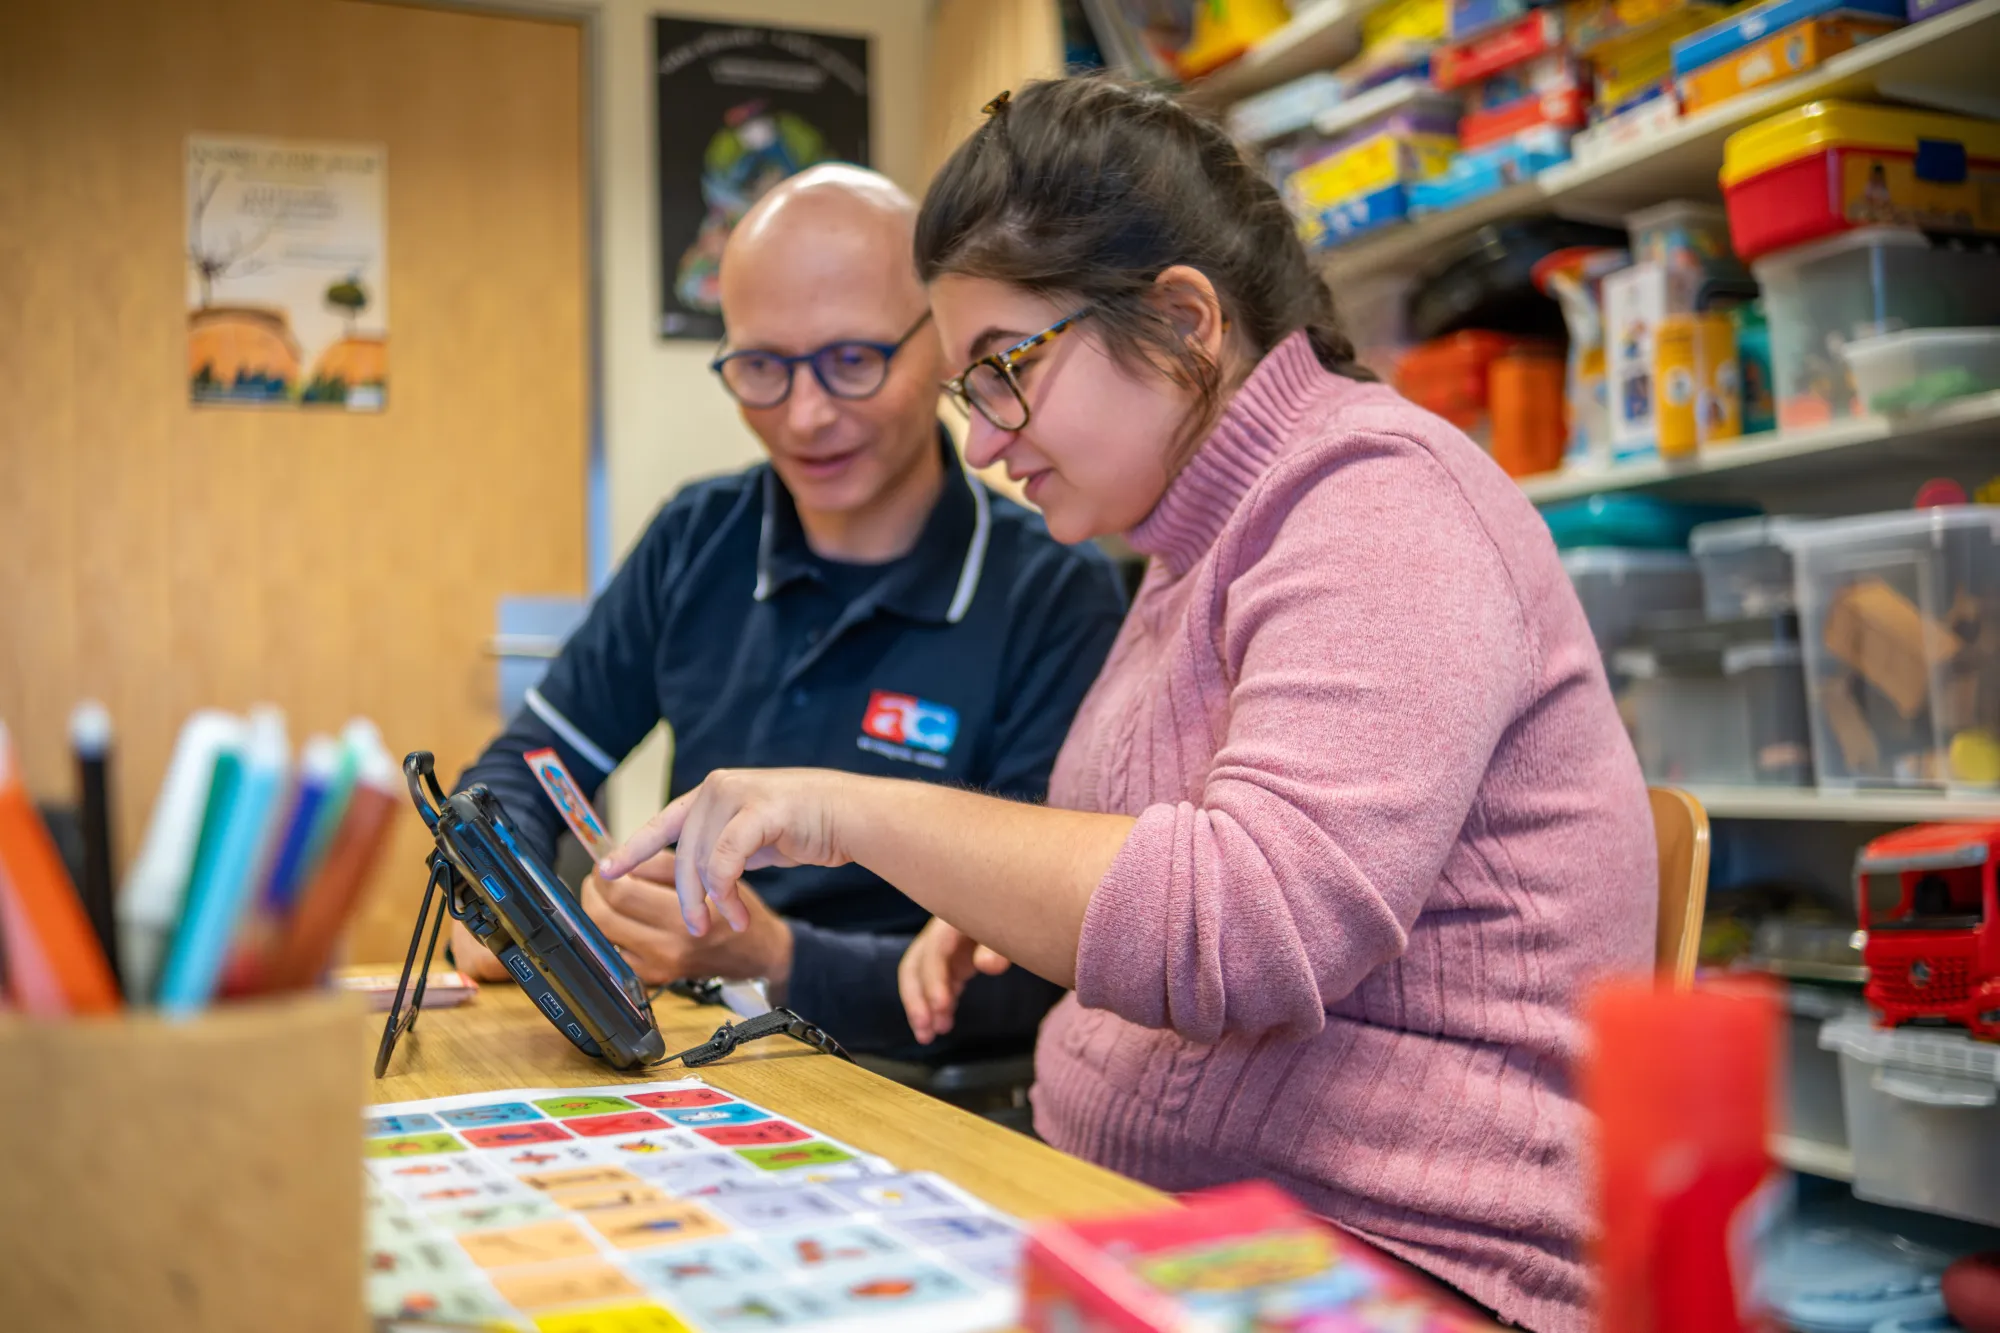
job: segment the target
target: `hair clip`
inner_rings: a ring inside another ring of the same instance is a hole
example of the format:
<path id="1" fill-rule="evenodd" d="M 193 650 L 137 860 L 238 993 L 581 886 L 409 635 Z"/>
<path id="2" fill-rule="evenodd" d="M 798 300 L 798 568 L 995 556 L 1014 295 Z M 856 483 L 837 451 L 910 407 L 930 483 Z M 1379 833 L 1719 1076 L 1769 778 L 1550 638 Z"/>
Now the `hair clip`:
<path id="1" fill-rule="evenodd" d="M 1009 105 L 1011 98 L 1011 90 L 1003 90 L 982 107 L 982 114 L 989 116 L 996 116 Z"/>

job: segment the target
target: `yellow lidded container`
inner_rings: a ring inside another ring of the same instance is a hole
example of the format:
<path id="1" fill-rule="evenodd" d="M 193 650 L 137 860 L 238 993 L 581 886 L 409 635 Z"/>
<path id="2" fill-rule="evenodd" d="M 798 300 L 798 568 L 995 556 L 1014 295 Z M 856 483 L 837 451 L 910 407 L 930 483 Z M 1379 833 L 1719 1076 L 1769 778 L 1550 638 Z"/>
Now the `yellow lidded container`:
<path id="1" fill-rule="evenodd" d="M 1809 104 L 1775 115 L 1728 137 L 1720 180 L 1726 198 L 1734 248 L 1746 260 L 1860 226 L 1896 225 L 1964 235 L 2000 235 L 2000 124 L 1935 112 L 1830 100 Z"/>

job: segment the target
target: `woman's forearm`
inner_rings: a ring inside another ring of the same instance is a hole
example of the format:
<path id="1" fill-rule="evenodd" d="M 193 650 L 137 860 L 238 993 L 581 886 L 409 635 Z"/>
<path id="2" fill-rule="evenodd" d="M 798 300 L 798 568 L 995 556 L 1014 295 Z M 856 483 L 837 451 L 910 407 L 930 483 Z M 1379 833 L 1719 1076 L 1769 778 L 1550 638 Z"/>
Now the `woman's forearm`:
<path id="1" fill-rule="evenodd" d="M 1074 986 L 1077 951 L 1087 904 L 1136 822 L 1132 817 L 1052 809 L 927 783 L 875 778 L 849 778 L 853 788 L 838 806 L 836 835 L 841 851 L 900 890 L 929 911 L 1031 971 L 1063 986 Z"/>

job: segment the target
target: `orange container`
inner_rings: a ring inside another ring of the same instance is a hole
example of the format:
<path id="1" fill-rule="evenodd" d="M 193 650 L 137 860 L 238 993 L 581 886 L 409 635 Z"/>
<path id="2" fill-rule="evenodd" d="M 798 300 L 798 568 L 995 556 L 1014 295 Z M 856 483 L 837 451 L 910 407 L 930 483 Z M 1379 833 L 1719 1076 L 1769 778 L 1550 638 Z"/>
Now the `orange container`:
<path id="1" fill-rule="evenodd" d="M 1435 339 L 1410 350 L 1398 365 L 1394 379 L 1396 389 L 1412 402 L 1444 418 L 1483 445 L 1490 444 L 1489 379 L 1492 364 L 1504 354 L 1539 345 L 1517 336 L 1472 329 Z"/>
<path id="2" fill-rule="evenodd" d="M 1488 380 L 1492 456 L 1505 472 L 1517 478 L 1555 470 L 1563 461 L 1567 432 L 1564 360 L 1551 349 L 1521 348 L 1501 356 L 1491 364 Z"/>

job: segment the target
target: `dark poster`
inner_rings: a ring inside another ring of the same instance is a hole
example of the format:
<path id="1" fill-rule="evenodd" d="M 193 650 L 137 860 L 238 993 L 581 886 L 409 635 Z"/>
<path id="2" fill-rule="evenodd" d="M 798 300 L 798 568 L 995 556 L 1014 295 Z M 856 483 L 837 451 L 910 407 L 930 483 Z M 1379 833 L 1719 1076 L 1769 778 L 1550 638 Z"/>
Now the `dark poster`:
<path id="1" fill-rule="evenodd" d="M 722 335 L 716 277 L 723 244 L 737 221 L 773 184 L 823 160 L 869 164 L 868 39 L 758 26 L 736 25 L 662 17 L 655 20 L 656 81 L 663 288 L 659 333 L 665 337 L 715 340 Z"/>

